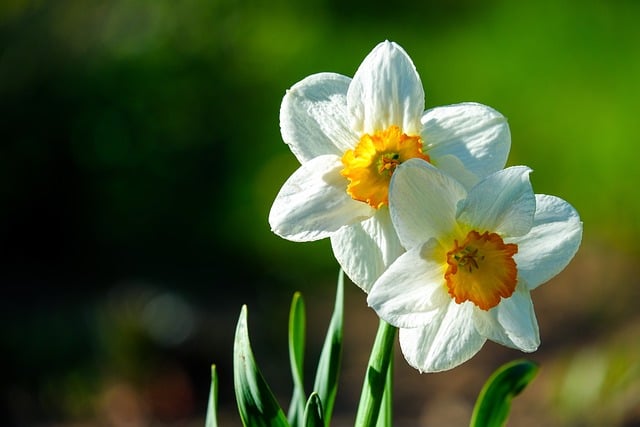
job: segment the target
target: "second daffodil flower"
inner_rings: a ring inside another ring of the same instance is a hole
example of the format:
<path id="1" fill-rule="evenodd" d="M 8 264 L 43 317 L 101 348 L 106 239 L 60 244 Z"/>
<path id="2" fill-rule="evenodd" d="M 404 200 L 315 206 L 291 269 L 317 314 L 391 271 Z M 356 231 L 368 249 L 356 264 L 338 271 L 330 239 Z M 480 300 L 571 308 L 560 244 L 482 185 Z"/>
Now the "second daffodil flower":
<path id="1" fill-rule="evenodd" d="M 409 364 L 423 372 L 435 372 L 453 368 L 475 355 L 488 339 L 506 346 L 528 352 L 536 350 L 540 342 L 538 326 L 529 292 L 558 274 L 571 261 L 579 246 L 582 235 L 582 223 L 576 211 L 564 200 L 551 196 L 534 194 L 529 179 L 530 169 L 521 166 L 508 168 L 489 175 L 469 190 L 454 179 L 424 162 L 409 160 L 397 168 L 391 181 L 390 200 L 390 213 L 401 242 L 407 249 L 382 275 L 373 286 L 368 296 L 368 303 L 382 319 L 400 328 L 399 337 L 402 351 Z"/>
<path id="2" fill-rule="evenodd" d="M 393 42 L 385 41 L 376 46 L 363 61 L 352 79 L 336 73 L 319 73 L 307 77 L 288 90 L 281 104 L 280 121 L 282 137 L 302 166 L 285 182 L 274 202 L 268 217 L 272 230 L 281 237 L 294 241 L 312 241 L 330 237 L 335 257 L 351 280 L 367 292 L 387 266 L 404 251 L 391 223 L 388 208 L 388 190 L 390 179 L 398 165 L 412 158 L 431 164 L 451 174 L 468 186 L 485 176 L 504 167 L 510 148 L 510 134 L 506 119 L 492 108 L 474 103 L 451 105 L 424 111 L 424 93 L 420 78 L 411 59 L 402 48 Z"/>

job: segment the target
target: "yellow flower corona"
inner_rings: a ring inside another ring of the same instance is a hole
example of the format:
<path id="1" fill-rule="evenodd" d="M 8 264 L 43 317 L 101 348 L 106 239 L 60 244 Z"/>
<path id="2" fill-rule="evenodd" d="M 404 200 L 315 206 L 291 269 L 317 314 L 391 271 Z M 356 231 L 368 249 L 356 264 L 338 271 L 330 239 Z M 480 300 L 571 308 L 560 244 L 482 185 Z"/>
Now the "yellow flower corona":
<path id="1" fill-rule="evenodd" d="M 421 137 L 417 135 L 411 136 L 403 133 L 398 126 L 393 125 L 386 129 L 372 134 L 364 134 L 354 149 L 346 151 L 342 158 L 343 168 L 340 174 L 349 180 L 347 192 L 353 199 L 364 202 L 377 209 L 388 204 L 388 189 L 391 176 L 398 165 L 411 158 L 420 158 L 430 162 L 430 157 L 422 151 L 423 145 Z"/>
<path id="2" fill-rule="evenodd" d="M 517 281 L 517 268 L 513 257 L 518 251 L 518 246 L 512 243 L 506 244 L 498 234 L 486 232 L 481 234 L 474 230 L 468 233 L 463 243 L 459 245 L 457 240 L 454 240 L 454 246 L 447 254 L 447 261 L 448 267 L 445 274 L 445 279 L 449 294 L 459 303 L 470 301 L 483 310 L 488 310 L 498 305 L 501 299 L 510 297 L 515 290 Z"/>

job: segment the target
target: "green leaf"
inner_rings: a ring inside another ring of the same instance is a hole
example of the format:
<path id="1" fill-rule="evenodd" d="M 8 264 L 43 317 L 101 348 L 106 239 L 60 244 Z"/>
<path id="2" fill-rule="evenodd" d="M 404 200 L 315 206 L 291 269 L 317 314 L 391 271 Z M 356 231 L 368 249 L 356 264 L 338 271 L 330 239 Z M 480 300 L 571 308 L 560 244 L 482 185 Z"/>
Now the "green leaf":
<path id="1" fill-rule="evenodd" d="M 532 380 L 538 372 L 538 365 L 533 362 L 526 360 L 516 360 L 503 365 L 492 374 L 483 387 L 476 402 L 472 415 L 470 425 L 472 427 L 501 427 L 505 425 L 508 417 L 511 405 L 511 400 L 521 392 Z"/>
<path id="2" fill-rule="evenodd" d="M 332 317 L 327 332 L 319 360 L 313 389 L 318 395 L 323 406 L 324 412 L 324 420 L 326 427 L 330 424 L 338 383 L 339 371 L 341 362 L 343 335 L 343 323 L 344 301 L 343 297 L 344 279 L 342 270 L 340 270 L 338 280 L 336 296 Z"/>
<path id="3" fill-rule="evenodd" d="M 215 365 L 211 365 L 211 382 L 210 391 L 206 416 L 205 423 L 205 427 L 217 427 L 217 411 L 218 389 L 218 383 L 216 370 Z"/>
<path id="4" fill-rule="evenodd" d="M 242 308 L 237 325 L 234 346 L 234 387 L 240 416 L 245 427 L 285 427 L 289 426 L 283 411 L 278 404 L 263 376 L 256 365 L 249 339 L 247 321 L 247 308 L 245 304 Z"/>
<path id="5" fill-rule="evenodd" d="M 375 340 L 373 345 L 357 411 L 355 425 L 363 427 L 373 427 L 377 425 L 377 422 L 383 402 L 383 398 L 386 390 L 391 395 L 391 385 L 387 384 L 391 382 L 391 376 L 388 371 L 393 358 L 395 337 L 397 328 L 380 319 L 379 325 Z M 390 414 L 386 414 L 383 416 L 390 416 Z"/>
<path id="6" fill-rule="evenodd" d="M 325 425 L 323 417 L 323 411 L 322 404 L 320 398 L 317 393 L 313 392 L 307 401 L 304 413 L 304 427 L 324 427 Z"/>
<path id="7" fill-rule="evenodd" d="M 293 297 L 290 310 L 289 323 L 289 355 L 294 387 L 288 414 L 288 419 L 291 426 L 301 426 L 303 419 L 306 399 L 303 381 L 303 371 L 306 323 L 305 308 L 304 300 L 299 292 L 296 292 Z"/>

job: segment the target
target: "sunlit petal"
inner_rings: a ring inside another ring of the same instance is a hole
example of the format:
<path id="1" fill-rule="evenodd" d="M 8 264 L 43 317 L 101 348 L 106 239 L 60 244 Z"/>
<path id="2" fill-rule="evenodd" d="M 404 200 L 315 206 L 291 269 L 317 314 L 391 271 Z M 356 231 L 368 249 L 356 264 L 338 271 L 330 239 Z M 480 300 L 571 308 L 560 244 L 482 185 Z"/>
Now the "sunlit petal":
<path id="1" fill-rule="evenodd" d="M 392 178 L 390 188 L 390 205 L 391 217 L 399 236 L 400 240 L 405 248 L 411 248 L 433 238 L 437 238 L 450 232 L 456 225 L 456 206 L 466 195 L 466 191 L 462 185 L 450 176 L 440 171 L 426 162 L 418 159 L 411 159 L 398 167 Z"/>
<path id="2" fill-rule="evenodd" d="M 465 188 L 470 189 L 479 181 L 479 178 L 466 167 L 459 158 L 453 155 L 445 155 L 431 158 L 431 163 L 440 170 L 453 177 L 462 184 Z"/>
<path id="3" fill-rule="evenodd" d="M 575 255 L 581 242 L 583 226 L 577 211 L 567 202 L 557 197 L 546 195 L 536 195 L 536 210 L 532 228 L 528 234 L 517 239 L 519 251 L 514 258 L 518 264 L 520 276 L 525 279 L 531 290 L 543 284 L 563 270 Z"/>
<path id="4" fill-rule="evenodd" d="M 459 221 L 473 225 L 475 229 L 497 232 L 504 236 L 517 236 L 527 233 L 531 228 L 536 205 L 535 198 L 529 178 L 530 169 L 523 166 L 516 166 L 499 171 L 488 176 L 471 189 L 467 198 L 460 207 Z"/>
<path id="5" fill-rule="evenodd" d="M 470 303 L 458 304 L 452 301 L 439 311 L 429 324 L 421 327 L 405 329 L 400 329 L 399 338 L 401 349 L 408 363 L 421 372 L 436 372 L 451 369 L 470 359 L 481 349 L 486 339 L 478 333 L 473 322 L 472 313 L 475 307 Z"/>
<path id="6" fill-rule="evenodd" d="M 346 194 L 346 181 L 339 173 L 342 167 L 340 159 L 335 156 L 328 155 L 317 157 L 301 166 L 285 183 L 276 197 L 269 215 L 269 222 L 274 233 L 293 241 L 310 241 L 325 238 L 345 225 L 361 221 L 373 215 L 374 211 L 367 204 L 355 201 Z"/>
<path id="7" fill-rule="evenodd" d="M 480 334 L 497 343 L 526 352 L 534 352 L 540 344 L 540 339 L 538 325 L 534 310 L 533 304 L 526 285 L 522 283 L 510 298 L 505 299 L 497 306 L 489 311 L 475 310 L 476 326 Z"/>
<path id="8" fill-rule="evenodd" d="M 369 294 L 367 302 L 378 314 L 382 318 L 393 325 L 401 328 L 420 326 L 430 322 L 437 313 L 437 310 L 447 305 L 450 300 L 443 283 L 444 267 L 433 259 L 423 257 L 423 251 L 434 251 L 433 247 L 424 248 L 416 247 L 401 255 L 384 273 L 375 283 Z M 437 245 L 437 241 L 433 240 L 425 245 Z"/>
<path id="9" fill-rule="evenodd" d="M 335 233 L 331 235 L 331 243 L 334 255 L 348 277 L 366 292 L 370 290 L 373 283 L 394 260 L 404 252 L 390 219 L 388 208 L 379 209 L 370 219 L 341 228 Z"/>
<path id="10" fill-rule="evenodd" d="M 511 144 L 510 132 L 506 118 L 491 107 L 475 103 L 463 103 L 433 108 L 425 112 L 422 118 L 423 128 L 422 134 L 430 155 L 437 158 L 446 155 L 455 155 L 475 175 L 480 178 L 503 168 L 507 160 Z"/>
<path id="11" fill-rule="evenodd" d="M 348 90 L 347 99 L 349 110 L 352 116 L 352 124 L 354 131 L 362 133 L 372 133 L 395 125 L 400 127 L 405 134 L 420 134 L 420 118 L 424 108 L 424 91 L 419 76 L 411 59 L 401 47 L 393 42 L 385 41 L 376 46 L 364 60 L 358 69 Z"/>
<path id="12" fill-rule="evenodd" d="M 301 163 L 321 155 L 331 154 L 341 156 L 346 150 L 351 148 L 357 143 L 358 137 L 350 127 L 348 119 L 346 96 L 351 79 L 345 76 L 333 73 L 321 73 L 309 76 L 296 84 L 287 91 L 282 101 L 280 113 L 280 126 L 283 140 L 289 145 L 293 153 Z"/>

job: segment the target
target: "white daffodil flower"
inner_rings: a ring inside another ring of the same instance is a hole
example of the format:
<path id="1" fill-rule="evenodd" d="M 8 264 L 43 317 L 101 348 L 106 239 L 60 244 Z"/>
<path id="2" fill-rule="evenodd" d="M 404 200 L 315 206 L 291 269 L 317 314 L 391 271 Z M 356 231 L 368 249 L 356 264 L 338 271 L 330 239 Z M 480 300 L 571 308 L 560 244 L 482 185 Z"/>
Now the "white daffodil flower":
<path id="1" fill-rule="evenodd" d="M 529 179 L 530 168 L 521 166 L 508 168 L 489 175 L 469 190 L 453 178 L 425 162 L 409 160 L 396 168 L 390 184 L 390 214 L 402 245 L 407 249 L 376 281 L 368 296 L 368 303 L 382 319 L 400 328 L 399 337 L 402 351 L 409 364 L 422 372 L 434 372 L 450 369 L 468 360 L 479 351 L 487 339 L 526 352 L 536 351 L 540 343 L 539 332 L 530 292 L 559 273 L 575 255 L 582 239 L 582 223 L 577 212 L 565 201 L 557 197 L 534 194 Z"/>
<path id="2" fill-rule="evenodd" d="M 280 122 L 282 136 L 301 165 L 284 184 L 275 199 L 269 217 L 270 228 L 278 235 L 291 241 L 312 241 L 330 237 L 335 257 L 350 279 L 367 292 L 386 267 L 404 251 L 390 221 L 388 206 L 388 190 L 390 178 L 399 164 L 411 158 L 421 159 L 451 174 L 468 186 L 475 184 L 479 179 L 504 167 L 510 148 L 510 133 L 506 119 L 492 108 L 474 103 L 451 105 L 424 111 L 424 93 L 420 78 L 411 59 L 402 48 L 393 42 L 385 41 L 376 46 L 359 67 L 353 78 L 334 73 L 314 74 L 297 83 L 286 92 L 281 105 Z"/>

